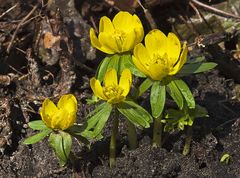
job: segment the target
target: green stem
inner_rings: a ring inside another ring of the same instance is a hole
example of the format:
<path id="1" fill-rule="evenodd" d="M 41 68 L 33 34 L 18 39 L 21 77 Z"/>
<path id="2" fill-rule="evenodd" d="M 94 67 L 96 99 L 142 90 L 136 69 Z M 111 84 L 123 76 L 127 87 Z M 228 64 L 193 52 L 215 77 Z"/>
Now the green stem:
<path id="1" fill-rule="evenodd" d="M 109 160 L 110 168 L 111 168 L 115 165 L 116 161 L 116 139 L 118 132 L 118 127 L 119 123 L 118 116 L 118 112 L 115 108 L 114 112 L 115 118 L 114 116 L 112 131 L 111 139 L 110 143 L 109 158 L 110 156 Z"/>
<path id="2" fill-rule="evenodd" d="M 162 130 L 161 115 L 159 118 L 155 118 L 154 121 L 153 135 L 153 139 L 152 146 L 155 147 L 161 147 L 162 137 Z"/>
<path id="3" fill-rule="evenodd" d="M 132 124 L 128 119 L 127 121 L 128 136 L 128 140 L 129 148 L 130 150 L 135 149 L 136 149 L 138 145 L 137 138 L 136 128 L 135 128 L 134 124 Z"/>
<path id="4" fill-rule="evenodd" d="M 189 126 L 187 129 L 187 135 L 185 139 L 185 142 L 182 154 L 184 155 L 188 155 L 190 151 L 190 147 L 192 139 L 192 126 Z"/>

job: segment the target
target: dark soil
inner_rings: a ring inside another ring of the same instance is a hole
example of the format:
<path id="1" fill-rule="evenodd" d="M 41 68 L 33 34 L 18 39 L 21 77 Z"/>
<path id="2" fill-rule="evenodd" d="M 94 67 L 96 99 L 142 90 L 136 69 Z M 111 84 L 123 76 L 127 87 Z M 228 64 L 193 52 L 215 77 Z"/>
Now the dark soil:
<path id="1" fill-rule="evenodd" d="M 66 167 L 60 167 L 56 158 L 46 139 L 36 144 L 28 146 L 22 144 L 22 140 L 35 133 L 26 126 L 28 121 L 39 119 L 38 110 L 45 97 L 52 97 L 56 101 L 63 93 L 72 93 L 77 97 L 79 105 L 78 116 L 79 122 L 83 122 L 85 117 L 94 106 L 86 105 L 86 99 L 91 97 L 91 90 L 89 86 L 89 78 L 93 76 L 98 64 L 105 55 L 91 48 L 88 37 L 88 31 L 95 21 L 96 25 L 103 14 L 112 17 L 116 12 L 118 7 L 112 6 L 101 0 L 95 1 L 75 1 L 76 9 L 72 9 L 61 0 L 51 6 L 52 10 L 47 9 L 41 5 L 41 0 L 36 10 L 31 17 L 36 18 L 21 26 L 18 31 L 8 54 L 7 49 L 18 24 L 32 9 L 39 2 L 29 0 L 27 1 L 19 1 L 19 5 L 10 13 L 0 18 L 1 29 L 0 34 L 0 135 L 0 177 L 8 178 L 15 177 L 99 177 L 106 178 L 110 177 L 129 178 L 141 177 L 186 178 L 216 178 L 240 178 L 240 94 L 239 75 L 235 76 L 239 68 L 239 61 L 233 58 L 231 51 L 236 47 L 230 47 L 224 50 L 218 46 L 219 41 L 202 49 L 194 48 L 189 55 L 205 55 L 206 59 L 218 63 L 218 67 L 212 71 L 183 78 L 192 90 L 198 104 L 205 107 L 209 114 L 209 118 L 198 118 L 195 122 L 193 128 L 193 137 L 190 154 L 186 156 L 182 155 L 183 144 L 187 133 L 176 131 L 170 134 L 164 134 L 164 143 L 162 148 L 151 148 L 151 129 L 138 131 L 139 147 L 135 150 L 128 150 L 124 123 L 124 119 L 121 119 L 118 141 L 117 162 L 116 166 L 110 170 L 108 163 L 108 151 L 111 127 L 110 121 L 104 131 L 105 139 L 92 143 L 91 151 L 75 139 L 69 163 Z M 195 14 L 190 10 L 186 10 L 186 14 L 182 14 L 184 9 L 190 9 L 187 3 L 173 5 L 170 0 L 168 4 L 147 4 L 159 28 L 165 32 L 171 31 L 171 25 L 167 19 L 172 17 L 180 21 L 179 12 L 183 15 L 190 17 Z M 42 35 L 37 28 L 43 24 L 45 31 L 49 30 L 45 25 L 49 23 L 55 26 L 56 34 L 61 36 L 60 52 L 54 47 L 41 54 L 40 50 L 43 46 Z M 18 0 L 0 1 L 0 15 L 16 4 Z M 139 6 L 136 11 L 145 26 L 146 32 L 150 30 L 150 26 Z M 232 40 L 236 35 L 229 38 L 222 38 L 220 42 L 236 45 L 236 41 Z M 219 162 L 224 153 L 230 154 L 230 160 L 228 164 Z M 140 99 L 148 109 L 148 101 Z M 40 35 L 39 44 L 36 44 L 38 34 Z M 60 16 L 56 12 L 56 7 L 60 9 Z M 219 63 L 219 55 L 223 58 Z M 221 1 L 213 1 L 217 4 Z M 219 52 L 213 51 L 218 48 Z M 134 10 L 133 7 L 127 10 Z"/>

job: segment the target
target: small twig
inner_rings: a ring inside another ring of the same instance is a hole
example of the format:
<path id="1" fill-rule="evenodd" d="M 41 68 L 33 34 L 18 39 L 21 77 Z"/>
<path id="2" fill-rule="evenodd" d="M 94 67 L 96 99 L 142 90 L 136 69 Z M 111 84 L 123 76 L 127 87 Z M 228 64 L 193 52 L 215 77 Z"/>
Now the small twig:
<path id="1" fill-rule="evenodd" d="M 16 4 L 4 12 L 0 15 L 0 19 L 8 13 L 14 9 L 20 4 L 18 3 L 16 3 Z"/>
<path id="2" fill-rule="evenodd" d="M 25 75 L 19 71 L 9 64 L 8 65 L 9 67 L 18 74 L 21 75 Z"/>
<path id="3" fill-rule="evenodd" d="M 206 24 L 211 31 L 213 34 L 214 32 L 214 31 L 212 27 L 206 19 L 203 14 L 199 11 L 199 15 L 200 15 L 202 19 Z M 194 5 L 194 4 L 193 3 L 193 5 Z"/>
<path id="4" fill-rule="evenodd" d="M 151 14 L 148 10 L 148 9 L 145 8 L 140 1 L 141 0 L 137 0 L 137 1 L 139 5 L 143 10 L 145 14 L 145 16 L 149 23 L 152 29 L 156 29 L 157 27 L 157 25 L 153 18 Z"/>
<path id="5" fill-rule="evenodd" d="M 224 11 L 218 9 L 210 6 L 201 2 L 200 2 L 197 0 L 192 0 L 189 2 L 191 2 L 200 7 L 205 8 L 205 9 L 213 12 L 217 14 L 216 15 L 222 16 L 228 18 L 232 18 L 239 19 L 240 21 L 240 16 L 235 15 Z"/>
<path id="6" fill-rule="evenodd" d="M 29 19 L 22 24 L 22 26 L 24 26 L 29 23 L 33 20 L 41 16 L 39 15 L 37 15 Z"/>
<path id="7" fill-rule="evenodd" d="M 236 37 L 238 33 L 235 30 L 229 33 L 224 32 L 220 33 L 214 33 L 206 35 L 201 35 L 197 37 L 196 36 L 195 42 L 188 44 L 188 47 L 199 46 L 207 46 L 217 44 L 221 42 L 226 41 L 233 38 L 234 37 Z"/>
<path id="8" fill-rule="evenodd" d="M 178 16 L 180 19 L 181 20 L 182 20 L 187 27 L 193 34 L 198 35 L 199 35 L 198 31 L 196 31 L 196 30 L 192 25 L 191 27 L 187 21 L 187 19 L 185 19 L 182 15 L 178 15 Z"/>
<path id="9" fill-rule="evenodd" d="M 115 10 L 120 11 L 122 10 L 116 6 L 115 7 L 115 2 L 114 1 L 104 0 L 104 4 L 105 3 L 113 7 Z"/>
<path id="10" fill-rule="evenodd" d="M 192 33 L 196 35 L 200 35 L 202 33 L 199 30 L 199 29 L 196 25 L 192 20 L 192 18 L 188 16 L 185 12 L 186 11 L 182 8 L 183 7 L 179 5 L 175 6 L 181 11 L 181 14 L 185 14 L 184 16 L 182 15 L 178 15 L 179 17 L 192 32 Z M 205 21 L 203 22 L 208 23 L 205 20 L 206 20 L 202 15 L 200 11 L 198 11 L 200 16 L 201 16 L 201 19 Z M 208 26 L 208 24 L 207 25 L 210 29 L 212 28 Z M 196 10 L 198 10 L 197 7 Z"/>
<path id="11" fill-rule="evenodd" d="M 19 27 L 22 27 L 25 21 L 33 14 L 36 9 L 37 9 L 38 5 L 35 5 L 29 13 L 21 20 L 16 29 L 14 32 L 14 33 L 9 44 L 7 48 L 7 53 L 9 53 L 13 44 L 15 38 L 17 34 L 19 29 L 21 28 Z"/>
<path id="12" fill-rule="evenodd" d="M 189 4 L 193 9 L 196 13 L 200 20 L 200 22 L 203 22 L 202 16 L 201 16 L 199 11 L 195 5 L 190 1 Z"/>
<path id="13" fill-rule="evenodd" d="M 23 50 L 17 47 L 16 46 L 16 50 L 20 51 L 22 54 L 26 55 L 26 51 Z"/>
<path id="14" fill-rule="evenodd" d="M 216 131 L 222 128 L 226 125 L 231 123 L 237 120 L 239 118 L 236 118 L 229 120 L 219 125 L 212 130 Z"/>
<path id="15" fill-rule="evenodd" d="M 90 16 L 90 20 L 92 24 L 95 31 L 96 32 L 98 33 L 98 29 L 94 20 L 92 16 Z"/>

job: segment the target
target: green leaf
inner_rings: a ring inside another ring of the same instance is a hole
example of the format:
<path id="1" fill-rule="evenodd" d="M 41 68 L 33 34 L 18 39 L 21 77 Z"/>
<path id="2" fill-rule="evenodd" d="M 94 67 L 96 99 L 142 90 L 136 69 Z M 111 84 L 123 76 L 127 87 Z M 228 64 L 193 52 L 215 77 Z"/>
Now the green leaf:
<path id="1" fill-rule="evenodd" d="M 72 144 L 72 140 L 71 136 L 67 133 L 62 131 L 59 131 L 59 133 L 51 133 L 51 135 L 49 137 L 49 142 L 50 146 L 54 149 L 55 153 L 57 156 L 59 160 L 59 164 L 62 166 L 64 166 L 67 162 L 68 156 L 69 156 Z"/>
<path id="2" fill-rule="evenodd" d="M 227 153 L 226 153 L 223 155 L 222 156 L 220 160 L 221 163 L 224 163 L 229 164 L 231 156 Z"/>
<path id="3" fill-rule="evenodd" d="M 99 100 L 97 96 L 93 95 L 92 96 L 90 99 L 86 99 L 87 104 L 90 105 L 97 103 Z"/>
<path id="4" fill-rule="evenodd" d="M 86 124 L 82 124 L 84 125 L 74 125 L 72 126 L 66 130 L 64 131 L 68 133 L 69 133 L 69 134 L 77 139 L 81 142 L 85 144 L 86 145 L 90 144 L 89 143 L 89 142 L 86 138 L 82 136 L 83 131 L 86 129 Z"/>
<path id="5" fill-rule="evenodd" d="M 132 101 L 125 101 L 117 105 L 117 107 L 118 111 L 124 115 L 130 122 L 137 126 L 140 126 L 146 128 L 150 127 L 150 123 L 152 122 L 152 118 L 150 114 L 143 108 L 137 104 Z"/>
<path id="6" fill-rule="evenodd" d="M 43 122 L 42 120 L 35 120 L 37 121 L 32 121 L 28 123 L 28 125 L 31 129 L 36 130 L 45 130 L 47 127 Z"/>
<path id="7" fill-rule="evenodd" d="M 108 70 L 108 69 L 113 68 L 119 73 L 119 61 L 121 57 L 120 55 L 116 54 L 114 55 L 108 56 L 104 58 L 102 62 L 100 63 L 96 73 L 97 74 L 96 77 L 100 82 L 102 82 L 104 78 L 105 74 Z"/>
<path id="8" fill-rule="evenodd" d="M 126 66 L 126 63 L 128 63 L 130 59 L 131 61 L 131 55 L 129 54 L 124 54 L 122 55 L 121 56 L 119 62 L 118 74 L 121 75 L 122 71 L 126 68 L 130 69 Z"/>
<path id="9" fill-rule="evenodd" d="M 166 113 L 165 118 L 175 118 L 176 119 L 184 117 L 184 113 L 181 111 L 173 109 L 168 109 Z"/>
<path id="10" fill-rule="evenodd" d="M 184 110 L 180 110 L 170 109 L 166 111 L 165 119 L 163 119 L 164 124 L 165 122 L 164 130 L 166 131 L 170 131 L 177 127 L 178 129 L 183 130 L 185 126 L 192 126 L 193 122 L 194 122 L 195 118 L 200 117 L 208 117 L 206 109 L 198 105 L 195 105 L 197 106 L 193 109 L 188 108 L 187 106 L 182 109 Z"/>
<path id="11" fill-rule="evenodd" d="M 104 127 L 111 113 L 112 109 L 111 105 L 109 104 L 107 105 L 102 110 L 102 114 L 99 116 L 100 118 L 94 129 L 94 135 L 95 137 L 99 135 Z"/>
<path id="12" fill-rule="evenodd" d="M 60 132 L 61 136 L 62 136 L 63 141 L 64 155 L 65 153 L 67 160 L 70 153 L 72 145 L 72 139 L 71 135 L 65 132 L 61 131 Z"/>
<path id="13" fill-rule="evenodd" d="M 154 118 L 158 118 L 161 115 L 164 108 L 166 95 L 166 90 L 165 85 L 162 85 L 160 81 L 157 81 L 153 83 L 151 90 L 150 97 L 150 101 L 152 112 L 152 114 Z"/>
<path id="14" fill-rule="evenodd" d="M 111 105 L 106 102 L 103 103 L 103 104 L 98 107 L 93 111 L 94 113 L 87 121 L 87 125 L 86 130 L 89 130 L 93 128 L 101 118 L 102 117 L 104 117 L 106 110 L 111 109 L 112 109 Z"/>
<path id="15" fill-rule="evenodd" d="M 203 117 L 209 117 L 208 114 L 207 110 L 203 107 L 199 105 L 195 105 L 197 106 L 193 109 L 190 109 L 189 111 L 189 115 L 194 118 Z"/>
<path id="16" fill-rule="evenodd" d="M 139 86 L 138 91 L 138 96 L 140 96 L 147 90 L 152 86 L 153 82 L 151 79 L 147 78 L 146 78 L 143 83 Z"/>
<path id="17" fill-rule="evenodd" d="M 132 74 L 136 76 L 145 78 L 146 77 L 145 74 L 144 74 L 140 71 L 137 69 L 132 60 L 132 56 L 130 55 L 126 56 L 128 55 L 121 57 L 124 58 L 123 62 L 124 68 L 128 68 L 131 72 Z"/>
<path id="18" fill-rule="evenodd" d="M 167 91 L 169 94 L 173 99 L 181 110 L 183 107 L 184 102 L 183 97 L 180 91 L 173 80 L 169 80 L 171 81 L 167 84 Z"/>
<path id="19" fill-rule="evenodd" d="M 172 82 L 174 82 L 182 94 L 185 99 L 187 103 L 187 106 L 191 109 L 195 108 L 195 100 L 192 94 L 192 93 L 187 85 L 183 80 L 179 79 L 176 79 Z"/>
<path id="20" fill-rule="evenodd" d="M 216 63 L 210 62 L 205 62 L 203 63 L 193 63 L 185 64 L 182 68 L 178 73 L 177 75 L 180 76 L 186 76 L 192 74 L 204 72 L 212 69 L 216 67 L 217 65 Z"/>
<path id="21" fill-rule="evenodd" d="M 93 131 L 88 130 L 84 130 L 81 134 L 81 136 L 85 138 L 90 140 L 91 139 L 95 139 L 98 137 L 95 137 L 95 135 Z M 74 134 L 73 136 L 75 137 Z M 102 138 L 101 136 L 100 138 Z M 77 134 L 77 136 L 78 136 L 78 135 Z"/>
<path id="22" fill-rule="evenodd" d="M 86 123 L 86 129 L 83 131 L 81 135 L 87 138 L 91 138 L 95 137 L 100 134 L 100 133 L 104 127 L 109 117 L 112 110 L 112 106 L 106 102 L 97 107 L 93 112 L 92 112 L 90 117 L 89 118 Z M 89 130 L 92 130 L 93 128 L 93 132 L 89 132 Z"/>
<path id="23" fill-rule="evenodd" d="M 121 56 L 117 54 L 116 54 L 112 56 L 108 65 L 107 70 L 111 68 L 114 68 L 117 72 L 119 75 L 119 63 Z"/>
<path id="24" fill-rule="evenodd" d="M 34 144 L 40 141 L 44 138 L 49 134 L 53 131 L 52 130 L 48 128 L 44 129 L 46 130 L 43 130 L 40 132 L 24 140 L 23 143 L 28 145 L 29 144 Z"/>
<path id="25" fill-rule="evenodd" d="M 188 59 L 186 63 L 188 64 L 193 63 L 200 63 L 206 61 L 206 60 L 205 56 L 199 56 L 197 57 L 193 57 L 195 58 Z"/>
<path id="26" fill-rule="evenodd" d="M 99 65 L 97 69 L 96 76 L 96 77 L 99 81 L 103 81 L 104 76 L 107 71 L 109 62 L 110 62 L 111 58 L 111 57 L 108 56 L 104 58 Z"/>
<path id="27" fill-rule="evenodd" d="M 101 103 L 101 104 L 96 107 L 98 108 L 96 108 L 87 115 L 87 119 L 88 118 L 92 116 L 103 108 L 104 108 L 106 104 L 109 104 L 106 102 L 105 102 Z"/>
<path id="28" fill-rule="evenodd" d="M 86 129 L 86 124 L 81 124 L 83 125 L 74 125 L 69 128 L 66 130 L 65 131 L 71 134 L 72 133 L 79 135 Z"/>
<path id="29" fill-rule="evenodd" d="M 166 111 L 166 113 L 165 118 L 167 119 L 163 119 L 164 124 L 165 122 L 164 128 L 164 130 L 165 132 L 169 132 L 175 129 L 176 128 L 181 129 L 179 130 L 184 130 L 185 125 L 188 125 L 188 123 L 192 123 L 188 121 L 192 119 L 191 118 L 188 114 L 186 116 L 185 113 L 181 110 L 170 109 Z"/>

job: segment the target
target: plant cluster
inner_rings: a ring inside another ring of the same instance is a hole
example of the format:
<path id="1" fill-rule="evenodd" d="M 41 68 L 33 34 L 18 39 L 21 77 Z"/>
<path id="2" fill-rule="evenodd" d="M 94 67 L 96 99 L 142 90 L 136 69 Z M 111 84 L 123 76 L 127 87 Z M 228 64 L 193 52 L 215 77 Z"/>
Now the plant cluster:
<path id="1" fill-rule="evenodd" d="M 48 97 L 43 103 L 40 112 L 42 120 L 29 122 L 29 127 L 40 132 L 28 138 L 23 142 L 26 144 L 33 144 L 48 136 L 50 145 L 54 150 L 62 165 L 66 164 L 71 149 L 72 141 L 72 136 L 85 143 L 93 139 L 102 139 L 101 133 L 108 120 L 112 115 L 112 132 L 109 149 L 110 159 L 110 167 L 114 166 L 116 157 L 116 138 L 118 133 L 119 115 L 123 115 L 126 120 L 129 148 L 134 149 L 138 146 L 136 129 L 140 129 L 149 128 L 153 122 L 153 131 L 152 146 L 157 147 L 162 146 L 162 132 L 170 132 L 175 129 L 183 130 L 187 127 L 190 131 L 195 118 L 200 117 L 206 117 L 207 113 L 206 109 L 196 104 L 193 96 L 188 86 L 180 77 L 209 70 L 215 67 L 216 63 L 205 62 L 200 59 L 188 59 L 188 50 L 186 42 L 181 43 L 178 37 L 173 32 L 166 35 L 158 29 L 153 29 L 144 37 L 144 29 L 140 20 L 137 15 L 131 15 L 130 13 L 121 11 L 111 20 L 105 16 L 100 19 L 98 36 L 93 29 L 90 29 L 90 38 L 92 46 L 105 53 L 106 56 L 99 65 L 95 77 L 90 79 L 90 85 L 94 95 L 88 102 L 97 105 L 96 109 L 87 115 L 87 121 L 82 125 L 76 125 L 77 102 L 76 98 L 71 94 L 63 95 L 56 106 Z M 148 89 L 150 93 L 149 98 L 151 108 L 150 112 L 138 104 L 137 101 Z M 166 107 L 165 103 L 166 99 L 173 100 L 176 104 L 175 108 Z M 140 86 L 133 86 L 133 81 L 136 77 L 144 79 Z M 190 140 L 188 137 L 182 154 L 188 154 L 189 150 Z M 144 38 L 144 45 L 142 42 Z"/>

